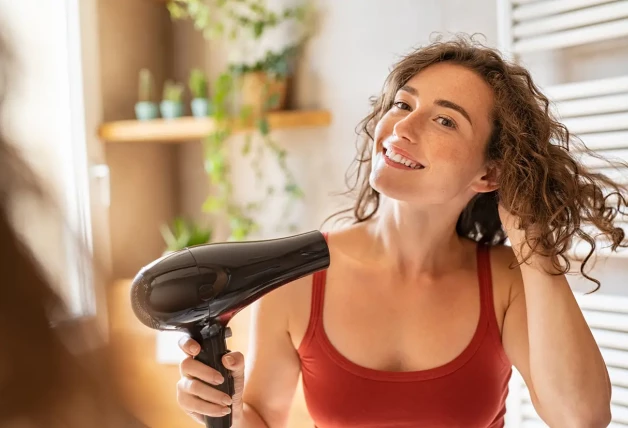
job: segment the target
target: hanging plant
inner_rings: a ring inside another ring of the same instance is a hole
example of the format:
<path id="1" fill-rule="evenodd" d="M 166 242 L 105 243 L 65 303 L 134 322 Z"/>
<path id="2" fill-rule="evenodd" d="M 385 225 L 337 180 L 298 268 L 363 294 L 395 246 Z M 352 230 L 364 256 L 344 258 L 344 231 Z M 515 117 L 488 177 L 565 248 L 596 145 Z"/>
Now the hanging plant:
<path id="1" fill-rule="evenodd" d="M 287 164 L 287 152 L 273 140 L 267 113 L 285 107 L 287 80 L 294 60 L 310 31 L 303 31 L 304 35 L 280 52 L 266 52 L 264 58 L 253 64 L 230 64 L 228 70 L 221 74 L 213 84 L 213 94 L 210 101 L 211 115 L 216 125 L 203 142 L 204 156 L 204 168 L 213 190 L 202 206 L 205 213 L 226 213 L 231 233 L 230 239 L 241 240 L 260 229 L 254 218 L 254 213 L 263 207 L 272 195 L 276 194 L 274 187 L 268 185 L 261 200 L 241 205 L 234 203 L 232 184 L 230 177 L 231 170 L 226 143 L 233 133 L 235 127 L 246 126 L 252 124 L 262 143 L 256 151 L 252 150 L 254 134 L 246 134 L 242 155 L 251 157 L 252 167 L 258 183 L 263 181 L 261 162 L 265 149 L 273 154 L 284 178 L 283 190 L 287 200 L 281 220 L 289 218 L 290 211 L 295 202 L 303 198 L 304 194 Z M 309 2 L 277 12 L 270 10 L 262 0 L 171 0 L 167 5 L 173 19 L 192 19 L 195 27 L 207 39 L 218 39 L 235 43 L 259 39 L 268 30 L 290 20 L 296 20 L 305 28 L 310 23 L 311 7 Z M 243 104 L 234 114 L 235 99 L 239 95 Z M 294 231 L 296 226 L 292 224 L 285 225 L 289 231 Z"/>

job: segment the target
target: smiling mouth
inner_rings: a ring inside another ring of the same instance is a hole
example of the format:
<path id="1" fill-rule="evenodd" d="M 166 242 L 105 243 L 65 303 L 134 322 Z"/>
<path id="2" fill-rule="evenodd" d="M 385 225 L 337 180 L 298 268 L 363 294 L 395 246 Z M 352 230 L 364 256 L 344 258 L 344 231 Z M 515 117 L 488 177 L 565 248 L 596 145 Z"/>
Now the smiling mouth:
<path id="1" fill-rule="evenodd" d="M 409 169 L 418 170 L 426 168 L 421 164 L 410 159 L 395 151 L 395 148 L 392 147 L 388 149 L 383 147 L 383 155 L 391 162 L 400 166 L 404 166 Z"/>

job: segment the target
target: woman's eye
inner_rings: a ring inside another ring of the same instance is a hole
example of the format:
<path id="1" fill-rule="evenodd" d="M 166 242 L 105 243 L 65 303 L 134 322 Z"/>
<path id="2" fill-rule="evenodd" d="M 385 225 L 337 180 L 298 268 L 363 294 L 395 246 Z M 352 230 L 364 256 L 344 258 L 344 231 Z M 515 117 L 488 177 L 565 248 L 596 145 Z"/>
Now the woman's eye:
<path id="1" fill-rule="evenodd" d="M 440 120 L 441 125 L 442 125 L 449 128 L 454 129 L 456 128 L 456 125 L 454 121 L 448 118 L 444 117 L 438 117 L 437 120 Z"/>
<path id="2" fill-rule="evenodd" d="M 393 104 L 394 107 L 404 110 L 410 110 L 411 108 L 408 104 L 402 101 L 398 101 Z"/>

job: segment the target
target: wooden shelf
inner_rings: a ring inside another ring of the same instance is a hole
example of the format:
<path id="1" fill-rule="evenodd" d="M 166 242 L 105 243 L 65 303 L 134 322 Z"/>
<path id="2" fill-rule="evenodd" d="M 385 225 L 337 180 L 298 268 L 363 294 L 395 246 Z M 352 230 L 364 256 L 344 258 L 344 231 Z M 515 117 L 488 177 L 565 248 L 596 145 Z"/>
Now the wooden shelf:
<path id="1" fill-rule="evenodd" d="M 211 132 L 214 126 L 214 121 L 210 118 L 181 117 L 174 119 L 158 119 L 147 121 L 127 120 L 104 123 L 99 130 L 99 136 L 103 141 L 111 143 L 120 142 L 142 142 L 179 143 L 203 138 Z M 268 117 L 271 129 L 285 129 L 326 126 L 331 123 L 331 115 L 329 111 L 323 110 L 289 110 L 270 113 Z M 252 123 L 235 125 L 235 131 L 240 132 L 252 128 Z"/>

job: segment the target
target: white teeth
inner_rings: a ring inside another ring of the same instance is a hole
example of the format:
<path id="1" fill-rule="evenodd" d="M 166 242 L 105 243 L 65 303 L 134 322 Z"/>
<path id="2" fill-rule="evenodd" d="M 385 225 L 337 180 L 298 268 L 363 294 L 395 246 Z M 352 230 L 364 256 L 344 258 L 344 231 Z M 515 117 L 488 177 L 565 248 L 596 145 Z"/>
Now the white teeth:
<path id="1" fill-rule="evenodd" d="M 421 169 L 423 167 L 416 163 L 406 158 L 399 154 L 394 152 L 395 151 L 391 149 L 387 149 L 385 155 L 390 159 L 395 162 L 402 164 L 411 168 L 417 169 Z"/>

